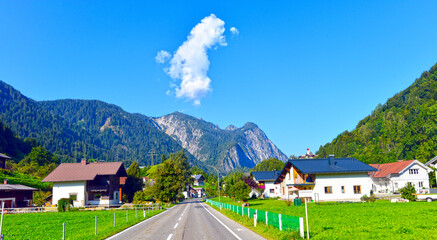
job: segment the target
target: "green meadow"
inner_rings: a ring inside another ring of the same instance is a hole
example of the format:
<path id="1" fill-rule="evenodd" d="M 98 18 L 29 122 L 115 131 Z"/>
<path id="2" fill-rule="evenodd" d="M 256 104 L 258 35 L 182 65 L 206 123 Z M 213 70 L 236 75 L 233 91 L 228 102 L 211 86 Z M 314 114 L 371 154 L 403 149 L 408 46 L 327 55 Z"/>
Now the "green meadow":
<path id="1" fill-rule="evenodd" d="M 381 200 L 374 203 L 335 203 L 331 202 L 318 204 L 312 203 L 308 203 L 309 226 L 310 232 L 310 239 L 436 239 L 437 235 L 437 202 L 423 202 L 393 203 Z M 301 206 L 287 206 L 283 200 L 266 200 L 256 199 L 254 200 L 249 200 L 250 208 L 300 217 L 305 217 L 305 208 L 303 202 Z M 271 230 L 265 232 L 264 236 L 270 239 L 289 239 L 290 236 L 296 236 L 296 234 L 283 234 Z M 241 205 L 228 198 L 221 197 L 221 201 L 230 204 Z M 243 218 L 231 213 L 226 210 L 221 211 L 233 218 Z M 253 225 L 253 220 L 246 221 L 249 225 Z M 213 201 L 218 201 L 218 198 L 214 198 Z M 259 223 L 262 228 L 263 223 Z"/>
<path id="2" fill-rule="evenodd" d="M 143 211 L 138 208 L 138 211 L 132 210 L 128 210 L 128 214 L 126 214 L 127 210 L 110 210 L 88 211 L 60 212 L 35 213 L 17 214 L 4 214 L 3 231 L 4 239 L 56 239 L 62 239 L 63 227 L 63 223 L 65 223 L 65 239 L 103 239 L 123 230 L 124 229 L 155 215 L 163 210 L 158 210 L 150 211 L 148 215 L 146 210 L 146 218 L 143 217 Z M 95 217 L 97 217 L 97 235 L 95 235 Z M 114 228 L 114 212 L 116 220 L 116 225 Z M 126 222 L 126 215 L 129 216 Z"/>

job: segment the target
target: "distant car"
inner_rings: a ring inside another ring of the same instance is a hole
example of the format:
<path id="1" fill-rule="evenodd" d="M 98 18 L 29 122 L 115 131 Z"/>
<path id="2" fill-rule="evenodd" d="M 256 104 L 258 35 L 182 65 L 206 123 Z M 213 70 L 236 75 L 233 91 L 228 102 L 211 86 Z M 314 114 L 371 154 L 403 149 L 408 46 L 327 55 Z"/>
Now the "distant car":
<path id="1" fill-rule="evenodd" d="M 417 194 L 417 200 L 421 200 L 429 202 L 436 201 L 437 201 L 437 194 Z"/>

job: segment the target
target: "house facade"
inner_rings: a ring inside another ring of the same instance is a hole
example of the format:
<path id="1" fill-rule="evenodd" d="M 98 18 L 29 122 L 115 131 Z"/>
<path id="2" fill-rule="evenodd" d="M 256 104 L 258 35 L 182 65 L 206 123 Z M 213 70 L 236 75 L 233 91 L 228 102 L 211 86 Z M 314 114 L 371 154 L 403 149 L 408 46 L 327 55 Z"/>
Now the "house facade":
<path id="1" fill-rule="evenodd" d="M 409 160 L 407 161 L 399 161 L 391 163 L 379 164 L 371 164 L 371 166 L 377 169 L 375 172 L 371 172 L 370 174 L 372 181 L 372 188 L 375 193 L 396 193 L 402 188 L 407 185 L 408 182 L 412 183 L 418 193 L 429 193 L 429 177 L 428 173 L 433 170 L 423 164 L 417 160 Z"/>
<path id="2" fill-rule="evenodd" d="M 335 158 L 331 155 L 329 158 L 309 159 L 294 159 L 287 162 L 275 182 L 280 185 L 280 198 L 290 200 L 299 197 L 299 192 L 303 190 L 309 191 L 311 198 L 316 201 L 358 201 L 364 195 L 369 195 L 371 188 L 371 181 L 368 172 L 376 169 L 354 158 Z"/>
<path id="3" fill-rule="evenodd" d="M 86 163 L 85 159 L 80 163 L 63 163 L 60 165 L 43 180 L 43 182 L 53 182 L 53 197 L 52 204 L 56 204 L 62 198 L 72 198 L 74 207 L 81 207 L 93 205 L 95 206 L 102 205 L 117 205 L 121 203 L 122 187 L 124 185 L 127 174 L 122 162 L 108 162 Z"/>
<path id="4" fill-rule="evenodd" d="M 263 189 L 263 193 L 262 193 L 265 198 L 271 198 L 280 197 L 280 186 L 279 184 L 275 184 L 275 182 L 281 171 L 257 171 L 255 172 L 251 172 L 251 174 L 254 180 L 258 185 L 260 189 Z"/>

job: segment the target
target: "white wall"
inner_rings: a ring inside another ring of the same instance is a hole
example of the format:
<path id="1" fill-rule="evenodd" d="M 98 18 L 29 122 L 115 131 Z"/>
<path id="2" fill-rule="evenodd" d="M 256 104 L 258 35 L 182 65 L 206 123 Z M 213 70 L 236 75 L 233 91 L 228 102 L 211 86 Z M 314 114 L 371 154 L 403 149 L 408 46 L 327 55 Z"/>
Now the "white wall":
<path id="1" fill-rule="evenodd" d="M 340 173 L 338 174 L 317 174 L 315 180 L 315 185 L 313 190 L 313 194 L 316 193 L 318 194 L 318 200 L 322 201 L 351 200 L 359 200 L 364 195 L 370 196 L 371 184 L 371 180 L 367 173 Z M 355 184 L 361 186 L 361 194 L 354 194 L 354 188 Z M 325 193 L 325 187 L 329 186 L 333 187 L 332 188 L 332 193 Z M 342 193 L 341 186 L 344 186 L 345 190 L 345 193 Z"/>
<path id="2" fill-rule="evenodd" d="M 54 182 L 53 185 L 53 199 L 52 204 L 57 204 L 59 199 L 64 198 L 68 198 L 70 197 L 70 193 L 77 193 L 77 200 L 73 202 L 75 208 L 76 207 L 80 207 L 85 205 L 86 204 L 85 197 L 86 185 L 86 181 L 77 181 L 73 182 Z"/>
<path id="3" fill-rule="evenodd" d="M 274 184 L 274 182 L 264 182 L 265 189 L 263 195 L 264 193 L 264 197 L 269 198 L 280 197 L 280 184 Z M 270 193 L 270 189 L 274 189 L 274 194 Z"/>

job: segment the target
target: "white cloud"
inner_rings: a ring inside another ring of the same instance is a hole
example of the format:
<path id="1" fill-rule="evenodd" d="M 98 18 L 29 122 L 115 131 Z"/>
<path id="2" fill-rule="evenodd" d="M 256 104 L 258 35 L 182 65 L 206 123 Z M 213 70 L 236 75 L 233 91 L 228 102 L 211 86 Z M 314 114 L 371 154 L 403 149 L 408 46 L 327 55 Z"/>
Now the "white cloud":
<path id="1" fill-rule="evenodd" d="M 171 54 L 169 52 L 162 50 L 158 52 L 155 58 L 155 61 L 158 63 L 164 63 L 171 58 Z"/>
<path id="2" fill-rule="evenodd" d="M 239 34 L 239 30 L 237 28 L 233 27 L 231 27 L 230 30 L 233 36 L 234 35 L 238 35 Z"/>
<path id="3" fill-rule="evenodd" d="M 164 70 L 174 81 L 174 88 L 176 97 L 181 98 L 185 98 L 193 102 L 194 105 L 200 105 L 200 101 L 208 92 L 212 91 L 211 84 L 211 80 L 207 75 L 210 64 L 207 53 L 208 49 L 214 48 L 227 45 L 225 37 L 223 34 L 225 30 L 224 26 L 224 22 L 213 14 L 206 17 L 192 29 L 187 39 L 177 50 L 170 61 L 170 66 Z"/>

